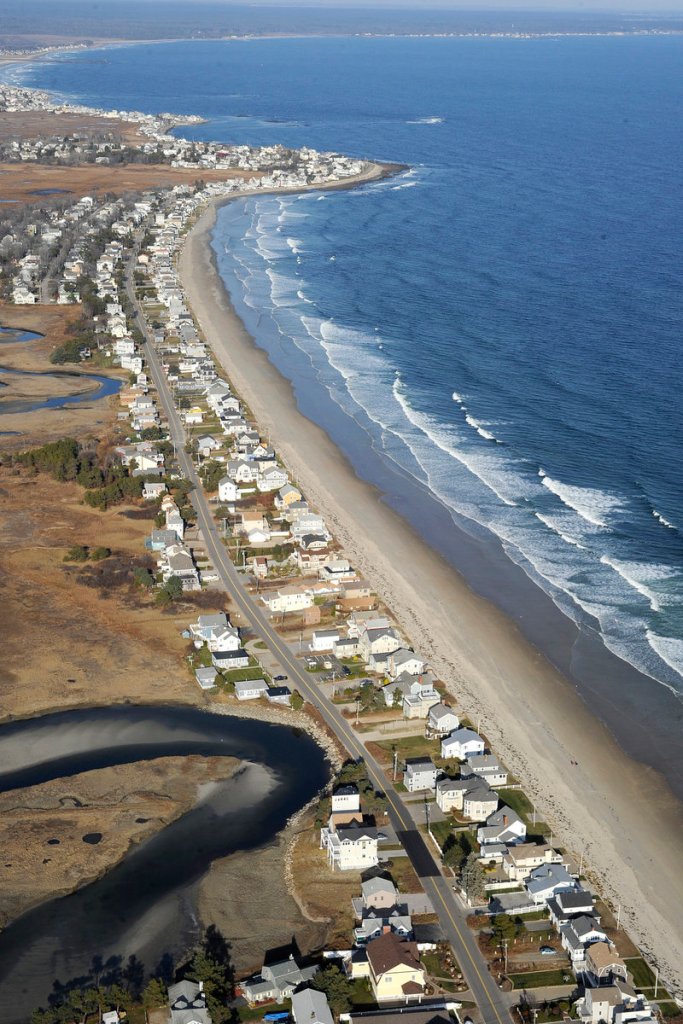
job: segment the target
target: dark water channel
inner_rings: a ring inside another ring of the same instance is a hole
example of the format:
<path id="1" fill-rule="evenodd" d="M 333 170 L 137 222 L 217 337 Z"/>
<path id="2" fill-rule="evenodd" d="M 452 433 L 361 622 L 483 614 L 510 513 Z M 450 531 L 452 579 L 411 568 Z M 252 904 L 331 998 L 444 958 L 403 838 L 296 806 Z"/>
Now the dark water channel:
<path id="1" fill-rule="evenodd" d="M 23 915 L 0 935 L 0 1020 L 7 1024 L 29 1021 L 32 1009 L 45 1004 L 55 983 L 87 975 L 96 956 L 114 965 L 134 954 L 152 971 L 166 955 L 176 956 L 195 941 L 200 931 L 195 909 L 198 883 L 213 860 L 236 851 L 255 848 L 273 839 L 288 819 L 325 784 L 329 771 L 322 751 L 309 736 L 289 727 L 221 716 L 189 708 L 157 708 L 136 706 L 66 712 L 0 727 L 0 790 L 4 791 L 63 777 L 65 798 L 70 792 L 68 777 L 89 769 L 182 754 L 235 756 L 245 763 L 232 779 L 203 787 L 199 803 L 186 815 L 140 845 L 104 877 L 69 896 L 49 901 Z M 10 860 L 0 863 L 5 885 L 11 886 Z M 100 833 L 90 833 L 89 843 Z"/>
<path id="2" fill-rule="evenodd" d="M 87 402 L 93 402 L 117 393 L 122 385 L 122 380 L 108 376 L 74 371 L 30 371 L 0 366 L 0 374 L 44 377 L 57 380 L 65 377 L 82 380 L 86 390 L 75 394 L 52 397 L 36 401 L 14 400 L 10 397 L 4 398 L 0 397 L 0 412 L 4 414 L 9 413 L 25 413 L 44 409 L 59 408 Z M 0 344 L 13 344 L 35 341 L 43 336 L 39 333 L 11 327 L 0 327 Z M 0 380 L 0 390 L 8 385 Z M 96 382 L 97 388 L 92 387 Z"/>

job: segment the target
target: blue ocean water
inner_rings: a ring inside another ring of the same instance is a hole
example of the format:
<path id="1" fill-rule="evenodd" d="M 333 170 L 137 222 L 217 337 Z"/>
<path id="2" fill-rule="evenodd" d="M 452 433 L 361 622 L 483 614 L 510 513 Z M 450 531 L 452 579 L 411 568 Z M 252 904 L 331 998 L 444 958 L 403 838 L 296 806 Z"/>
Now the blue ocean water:
<path id="1" fill-rule="evenodd" d="M 192 130 L 195 137 L 261 144 L 306 145 L 406 163 L 410 169 L 397 178 L 344 193 L 248 198 L 221 210 L 214 241 L 221 271 L 244 323 L 296 387 L 303 410 L 325 426 L 362 475 L 372 475 L 361 445 L 352 440 L 362 430 L 367 450 L 421 483 L 474 538 L 494 533 L 508 554 L 581 629 L 598 630 L 610 650 L 675 691 L 683 692 L 683 485 L 681 478 L 683 368 L 681 317 L 683 38 L 623 38 L 542 39 L 281 39 L 141 46 L 73 55 L 12 72 L 28 83 L 98 106 L 200 113 L 210 122 Z"/>

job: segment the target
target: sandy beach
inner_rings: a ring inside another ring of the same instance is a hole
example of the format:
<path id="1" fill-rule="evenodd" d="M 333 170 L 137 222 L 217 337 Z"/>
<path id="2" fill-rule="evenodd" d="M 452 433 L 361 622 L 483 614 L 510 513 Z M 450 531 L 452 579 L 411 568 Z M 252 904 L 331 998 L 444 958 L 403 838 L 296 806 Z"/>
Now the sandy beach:
<path id="1" fill-rule="evenodd" d="M 573 687 L 495 606 L 472 592 L 461 577 L 405 521 L 382 502 L 379 491 L 360 480 L 326 433 L 299 412 L 291 386 L 275 369 L 238 320 L 213 263 L 210 241 L 216 206 L 209 207 L 189 232 L 180 261 L 181 278 L 198 323 L 231 381 L 273 441 L 291 473 L 323 515 L 354 563 L 391 607 L 416 648 L 426 655 L 462 710 L 474 718 L 537 804 L 541 816 L 553 826 L 555 841 L 579 856 L 584 851 L 591 882 L 617 906 L 635 939 L 674 988 L 683 988 L 683 934 L 679 920 L 683 901 L 680 865 L 683 861 L 683 808 L 661 775 L 625 755 L 606 728 L 590 712 Z"/>

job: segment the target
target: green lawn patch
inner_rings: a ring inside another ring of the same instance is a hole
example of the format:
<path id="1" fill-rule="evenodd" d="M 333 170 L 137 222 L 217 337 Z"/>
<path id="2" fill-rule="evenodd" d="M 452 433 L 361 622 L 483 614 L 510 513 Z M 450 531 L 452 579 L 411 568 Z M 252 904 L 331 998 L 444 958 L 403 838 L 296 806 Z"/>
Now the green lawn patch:
<path id="1" fill-rule="evenodd" d="M 430 827 L 432 833 L 442 850 L 446 841 L 452 830 L 450 822 L 446 820 L 447 821 L 441 821 L 431 822 Z"/>
<path id="2" fill-rule="evenodd" d="M 624 961 L 629 971 L 633 977 L 633 983 L 636 988 L 647 988 L 654 987 L 655 983 L 655 977 L 654 973 L 650 967 L 642 957 L 628 958 Z"/>
<path id="3" fill-rule="evenodd" d="M 682 1012 L 680 1007 L 674 1001 L 668 1001 L 660 1002 L 658 997 L 657 1003 L 664 1018 L 672 1018 L 679 1017 Z"/>
<path id="4" fill-rule="evenodd" d="M 515 989 L 536 988 L 561 985 L 571 983 L 573 980 L 571 972 L 559 969 L 554 970 L 530 972 L 519 974 L 512 974 L 508 975 L 513 984 Z"/>
<path id="5" fill-rule="evenodd" d="M 288 1012 L 291 1008 L 289 1004 L 281 1004 L 269 1003 L 264 1005 L 252 1008 L 248 1006 L 238 1006 L 238 1019 L 245 1022 L 262 1020 L 264 1015 L 268 1013 Z"/>

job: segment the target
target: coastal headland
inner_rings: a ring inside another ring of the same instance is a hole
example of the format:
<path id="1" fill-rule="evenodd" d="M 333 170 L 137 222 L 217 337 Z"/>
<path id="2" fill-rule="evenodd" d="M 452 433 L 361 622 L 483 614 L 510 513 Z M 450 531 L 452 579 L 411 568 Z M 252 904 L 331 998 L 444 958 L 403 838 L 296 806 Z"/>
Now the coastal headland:
<path id="1" fill-rule="evenodd" d="M 678 910 L 682 891 L 679 868 L 683 854 L 683 808 L 662 778 L 626 755 L 569 684 L 499 610 L 473 593 L 451 567 L 399 516 L 385 505 L 379 492 L 359 479 L 327 434 L 300 413 L 291 387 L 249 336 L 234 311 L 215 266 L 210 243 L 218 204 L 211 204 L 190 231 L 178 265 L 184 289 L 202 331 L 234 385 L 275 443 L 293 477 L 324 515 L 344 549 L 353 552 L 354 562 L 395 612 L 401 625 L 419 644 L 467 712 L 477 720 L 529 792 L 563 844 L 587 860 L 601 890 L 617 904 L 643 949 L 651 953 L 679 979 L 683 945 Z"/>

